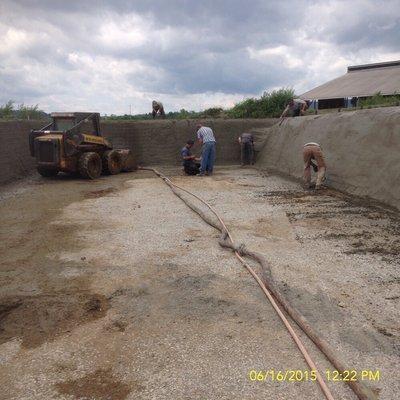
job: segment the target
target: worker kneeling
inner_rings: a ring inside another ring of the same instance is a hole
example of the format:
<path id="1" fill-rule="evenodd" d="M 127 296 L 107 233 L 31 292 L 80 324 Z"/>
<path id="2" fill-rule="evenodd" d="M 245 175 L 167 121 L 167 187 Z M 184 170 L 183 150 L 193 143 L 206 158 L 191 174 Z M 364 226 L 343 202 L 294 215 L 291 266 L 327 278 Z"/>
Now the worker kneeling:
<path id="1" fill-rule="evenodd" d="M 200 163 L 196 162 L 197 160 L 195 156 L 191 154 L 191 149 L 194 145 L 194 141 L 192 140 L 188 140 L 185 146 L 182 148 L 181 153 L 183 161 L 184 172 L 188 175 L 196 175 L 200 173 Z"/>
<path id="2" fill-rule="evenodd" d="M 317 190 L 321 188 L 321 184 L 325 179 L 326 166 L 323 155 L 321 147 L 318 143 L 311 142 L 305 144 L 303 149 L 304 169 L 304 181 L 307 188 L 311 188 L 311 165 L 317 174 L 315 189 Z M 312 162 L 312 159 L 316 161 L 317 165 Z"/>

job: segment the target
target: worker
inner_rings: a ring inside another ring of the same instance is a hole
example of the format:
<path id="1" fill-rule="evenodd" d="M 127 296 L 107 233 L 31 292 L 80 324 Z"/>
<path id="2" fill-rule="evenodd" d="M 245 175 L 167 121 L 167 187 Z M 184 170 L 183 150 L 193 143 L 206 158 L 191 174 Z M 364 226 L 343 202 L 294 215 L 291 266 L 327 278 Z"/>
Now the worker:
<path id="1" fill-rule="evenodd" d="M 165 118 L 165 113 L 163 105 L 161 102 L 153 100 L 152 103 L 152 111 L 153 119 L 155 118 L 158 113 L 162 118 Z"/>
<path id="2" fill-rule="evenodd" d="M 307 102 L 301 99 L 297 98 L 291 98 L 288 104 L 282 113 L 280 119 L 280 123 L 282 122 L 284 117 L 286 117 L 289 112 L 291 113 L 291 116 L 295 117 L 304 115 L 304 114 L 308 107 Z"/>
<path id="3" fill-rule="evenodd" d="M 310 142 L 305 144 L 303 148 L 304 170 L 304 181 L 307 188 L 311 188 L 311 166 L 317 174 L 315 189 L 318 190 L 321 188 L 321 184 L 325 179 L 326 166 L 321 147 L 318 143 Z M 317 164 L 315 165 L 312 160 L 315 160 Z"/>
<path id="4" fill-rule="evenodd" d="M 200 176 L 208 175 L 212 175 L 215 160 L 216 148 L 216 142 L 213 131 L 210 127 L 202 126 L 200 123 L 197 127 L 197 136 L 199 144 L 202 145 L 202 153 L 200 171 Z"/>
<path id="5" fill-rule="evenodd" d="M 238 141 L 241 147 L 241 166 L 243 166 L 247 164 L 249 164 L 253 165 L 254 163 L 254 142 L 253 135 L 250 133 L 242 133 L 240 137 L 239 136 Z"/>
<path id="6" fill-rule="evenodd" d="M 199 160 L 191 153 L 191 149 L 194 145 L 194 141 L 192 140 L 188 140 L 185 146 L 181 149 L 181 154 L 183 161 L 184 172 L 188 175 L 195 175 L 199 174 L 200 170 L 200 164 L 201 163 L 195 162 Z"/>

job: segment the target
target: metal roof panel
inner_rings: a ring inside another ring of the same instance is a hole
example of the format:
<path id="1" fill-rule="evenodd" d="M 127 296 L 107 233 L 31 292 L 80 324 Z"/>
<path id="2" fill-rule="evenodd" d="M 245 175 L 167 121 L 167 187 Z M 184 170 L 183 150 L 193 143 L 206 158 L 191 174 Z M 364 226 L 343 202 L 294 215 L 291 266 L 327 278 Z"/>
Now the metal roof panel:
<path id="1" fill-rule="evenodd" d="M 344 75 L 328 82 L 302 94 L 300 97 L 307 100 L 320 99 L 342 98 L 349 97 L 364 97 L 371 96 L 379 92 L 384 95 L 392 95 L 396 93 L 400 93 L 400 64 L 393 66 L 380 66 L 375 68 L 357 69 L 351 70 Z"/>

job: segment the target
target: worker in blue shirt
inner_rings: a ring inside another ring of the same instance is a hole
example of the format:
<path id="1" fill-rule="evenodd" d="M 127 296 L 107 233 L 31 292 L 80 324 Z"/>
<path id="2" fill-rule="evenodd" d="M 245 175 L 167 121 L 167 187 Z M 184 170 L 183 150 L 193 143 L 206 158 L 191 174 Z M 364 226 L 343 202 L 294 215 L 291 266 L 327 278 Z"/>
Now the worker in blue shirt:
<path id="1" fill-rule="evenodd" d="M 183 160 L 183 164 L 184 170 L 187 175 L 196 175 L 200 173 L 200 163 L 196 162 L 197 158 L 191 153 L 191 149 L 194 145 L 194 141 L 192 140 L 188 140 L 186 144 L 181 150 L 181 155 Z"/>

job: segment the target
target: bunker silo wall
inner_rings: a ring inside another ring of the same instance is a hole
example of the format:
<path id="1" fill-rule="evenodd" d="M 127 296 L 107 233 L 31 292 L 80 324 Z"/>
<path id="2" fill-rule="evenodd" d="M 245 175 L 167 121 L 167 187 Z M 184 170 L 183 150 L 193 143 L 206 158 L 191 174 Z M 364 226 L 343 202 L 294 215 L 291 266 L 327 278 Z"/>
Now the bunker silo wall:
<path id="1" fill-rule="evenodd" d="M 335 188 L 360 196 L 367 196 L 400 209 L 400 107 L 393 107 L 286 119 L 280 127 L 274 124 L 277 120 L 269 119 L 226 120 L 222 119 L 204 121 L 204 125 L 210 126 L 214 129 L 217 140 L 217 164 L 239 164 L 240 154 L 237 138 L 242 131 L 253 131 L 257 138 L 258 144 L 264 140 L 264 146 L 259 154 L 257 165 L 262 168 L 272 168 L 296 177 L 301 177 L 303 172 L 302 147 L 307 141 L 316 141 L 322 145 L 327 163 L 329 184 Z M 180 161 L 179 151 L 187 139 L 195 137 L 197 120 L 157 120 L 151 121 L 108 122 L 102 123 L 104 136 L 109 137 L 115 146 L 131 148 L 141 164 L 146 165 L 155 164 L 178 165 Z M 1 121 L 0 126 L 0 184 L 12 181 L 33 172 L 35 167 L 34 159 L 29 156 L 28 135 L 30 129 L 44 126 L 46 121 Z"/>
<path id="2" fill-rule="evenodd" d="M 303 173 L 302 148 L 306 142 L 317 142 L 322 146 L 328 168 L 327 172 L 329 185 L 352 194 L 369 197 L 386 203 L 400 209 L 400 107 L 391 107 L 329 114 L 287 119 L 281 126 L 275 126 L 265 131 L 266 139 L 258 160 L 258 166 L 263 167 L 276 168 L 285 173 L 300 178 Z"/>
<path id="3" fill-rule="evenodd" d="M 176 165 L 180 164 L 180 149 L 189 138 L 195 139 L 196 126 L 199 121 L 193 120 L 158 120 L 152 121 L 102 122 L 103 135 L 110 139 L 116 147 L 129 147 L 133 151 L 139 162 L 144 165 L 156 164 Z M 0 185 L 25 176 L 33 172 L 35 168 L 35 160 L 29 155 L 28 136 L 31 129 L 37 129 L 45 125 L 47 121 L 0 121 Z M 240 153 L 237 138 L 242 132 L 254 129 L 271 126 L 276 120 L 270 119 L 254 119 L 242 120 L 238 119 L 232 120 L 218 119 L 216 120 L 204 120 L 203 124 L 213 128 L 217 139 L 217 164 L 238 164 L 240 159 Z"/>

